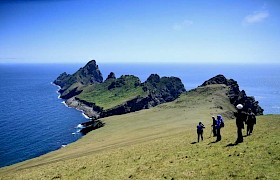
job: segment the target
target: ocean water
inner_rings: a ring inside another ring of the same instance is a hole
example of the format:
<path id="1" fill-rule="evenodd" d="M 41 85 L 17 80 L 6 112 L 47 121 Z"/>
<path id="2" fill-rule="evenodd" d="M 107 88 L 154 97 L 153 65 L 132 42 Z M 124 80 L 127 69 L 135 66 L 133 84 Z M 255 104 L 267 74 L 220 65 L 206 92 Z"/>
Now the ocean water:
<path id="1" fill-rule="evenodd" d="M 12 164 L 35 157 L 60 148 L 64 145 L 72 142 L 80 138 L 81 134 L 76 132 L 79 130 L 76 128 L 78 124 L 86 120 L 79 111 L 71 108 L 67 108 L 58 97 L 57 92 L 58 88 L 50 83 L 62 72 L 66 70 L 74 72 L 71 66 L 31 65 L 0 65 L 0 79 L 1 83 L 0 90 L 0 145 L 0 167 Z"/>
<path id="2" fill-rule="evenodd" d="M 85 64 L 70 64 L 66 65 L 60 64 L 1 64 L 0 67 L 0 124 L 0 167 L 9 165 L 39 156 L 62 147 L 81 138 L 81 135 L 77 126 L 82 122 L 86 121 L 85 117 L 78 111 L 74 109 L 66 107 L 58 97 L 57 92 L 58 88 L 50 83 L 62 72 L 73 73 Z M 193 89 L 215 75 L 221 74 L 238 81 L 240 89 L 244 89 L 249 96 L 254 96 L 259 103 L 264 109 L 264 114 L 280 114 L 280 65 L 205 65 L 183 64 L 100 64 L 99 67 L 105 80 L 110 71 L 115 73 L 117 77 L 126 74 L 132 74 L 137 76 L 144 82 L 150 74 L 156 73 L 162 76 L 175 76 L 181 78 L 187 90 Z"/>

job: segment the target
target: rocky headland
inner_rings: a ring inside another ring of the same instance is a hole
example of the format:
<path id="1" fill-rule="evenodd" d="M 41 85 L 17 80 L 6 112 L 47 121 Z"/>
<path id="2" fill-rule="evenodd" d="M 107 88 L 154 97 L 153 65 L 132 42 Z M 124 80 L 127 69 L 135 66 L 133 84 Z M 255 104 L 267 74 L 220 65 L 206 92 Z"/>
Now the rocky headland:
<path id="1" fill-rule="evenodd" d="M 213 84 L 223 84 L 227 86 L 228 88 L 228 94 L 227 94 L 230 100 L 230 103 L 234 105 L 235 106 L 238 104 L 242 104 L 244 108 L 242 109 L 247 112 L 249 107 L 250 108 L 251 108 L 253 113 L 254 112 L 257 115 L 263 115 L 263 111 L 265 111 L 259 106 L 259 102 L 255 100 L 256 99 L 252 96 L 247 96 L 245 91 L 243 90 L 240 91 L 238 83 L 235 80 L 231 79 L 227 79 L 222 75 L 220 74 L 204 82 L 201 86 L 205 86 Z"/>
<path id="2" fill-rule="evenodd" d="M 91 129 L 95 129 L 105 125 L 97 119 L 114 115 L 118 115 L 150 108 L 166 102 L 172 101 L 179 97 L 180 94 L 186 91 L 183 84 L 179 78 L 175 77 L 161 77 L 156 74 L 151 74 L 146 81 L 142 83 L 138 77 L 131 75 L 123 75 L 117 79 L 113 71 L 109 74 L 105 81 L 103 81 L 103 77 L 95 60 L 90 60 L 85 66 L 81 68 L 75 73 L 71 75 L 65 72 L 60 75 L 53 83 L 60 86 L 60 98 L 65 99 L 65 103 L 69 106 L 80 110 L 91 119 L 91 123 L 83 123 L 87 127 L 94 125 Z"/>

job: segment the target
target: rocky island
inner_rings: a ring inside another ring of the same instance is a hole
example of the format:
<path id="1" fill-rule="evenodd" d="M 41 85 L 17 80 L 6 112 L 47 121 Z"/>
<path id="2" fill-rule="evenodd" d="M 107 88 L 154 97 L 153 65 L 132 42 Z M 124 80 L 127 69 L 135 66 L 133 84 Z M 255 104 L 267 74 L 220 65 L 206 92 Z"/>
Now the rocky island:
<path id="1" fill-rule="evenodd" d="M 59 91 L 61 99 L 65 99 L 66 104 L 71 107 L 75 108 L 84 112 L 91 120 L 82 124 L 86 127 L 81 132 L 86 133 L 92 130 L 103 126 L 105 124 L 98 119 L 105 117 L 124 114 L 150 108 L 160 104 L 173 101 L 186 91 L 183 84 L 179 78 L 175 77 L 161 77 L 156 74 L 151 74 L 145 82 L 141 82 L 139 78 L 133 75 L 123 75 L 117 79 L 113 71 L 108 75 L 105 81 L 103 81 L 103 77 L 95 60 L 91 60 L 83 67 L 73 74 L 62 73 L 53 83 L 61 87 Z M 231 104 L 235 106 L 240 103 L 244 105 L 244 109 L 246 112 L 249 107 L 257 115 L 263 115 L 263 109 L 259 106 L 258 101 L 255 101 L 254 97 L 247 96 L 244 90 L 240 90 L 236 80 L 231 79 L 227 79 L 222 75 L 218 75 L 206 81 L 199 87 L 189 91 L 195 91 L 199 88 L 215 84 L 219 84 L 224 85 L 227 90 L 226 96 L 227 95 Z M 227 114 L 233 118 L 233 113 L 232 111 Z M 222 106 L 218 106 L 218 108 L 223 108 Z"/>

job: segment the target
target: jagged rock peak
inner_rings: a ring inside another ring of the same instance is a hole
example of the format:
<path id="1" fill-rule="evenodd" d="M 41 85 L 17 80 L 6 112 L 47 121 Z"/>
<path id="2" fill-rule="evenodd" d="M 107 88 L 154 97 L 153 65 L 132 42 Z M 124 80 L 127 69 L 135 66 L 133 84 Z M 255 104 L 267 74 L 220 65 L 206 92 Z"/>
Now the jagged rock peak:
<path id="1" fill-rule="evenodd" d="M 91 64 L 96 66 L 96 60 L 90 60 L 85 66 L 91 65 Z"/>
<path id="2" fill-rule="evenodd" d="M 114 73 L 115 72 L 110 72 L 110 73 L 107 77 L 105 81 L 109 80 L 110 79 L 116 79 L 116 77 Z"/>
<path id="3" fill-rule="evenodd" d="M 220 74 L 216 76 L 211 78 L 203 83 L 201 86 L 204 86 L 212 84 L 223 84 L 228 85 L 228 80 L 222 75 Z"/>
<path id="4" fill-rule="evenodd" d="M 76 75 L 77 73 L 80 77 L 84 77 L 83 78 L 82 82 L 86 84 L 91 83 L 99 83 L 103 82 L 103 77 L 95 60 L 90 60 L 85 66 L 75 73 Z"/>
<path id="5" fill-rule="evenodd" d="M 95 60 L 90 60 L 85 66 L 81 68 L 73 74 L 68 74 L 64 72 L 65 73 L 60 74 L 58 78 L 54 80 L 54 84 L 58 85 L 62 88 L 59 91 L 61 95 L 61 98 L 66 99 L 68 99 L 80 93 L 81 93 L 80 87 L 96 83 L 101 83 L 103 82 L 103 78 L 101 73 Z"/>
<path id="6" fill-rule="evenodd" d="M 147 82 L 153 83 L 157 83 L 160 82 L 160 76 L 157 74 L 152 74 L 147 78 Z"/>

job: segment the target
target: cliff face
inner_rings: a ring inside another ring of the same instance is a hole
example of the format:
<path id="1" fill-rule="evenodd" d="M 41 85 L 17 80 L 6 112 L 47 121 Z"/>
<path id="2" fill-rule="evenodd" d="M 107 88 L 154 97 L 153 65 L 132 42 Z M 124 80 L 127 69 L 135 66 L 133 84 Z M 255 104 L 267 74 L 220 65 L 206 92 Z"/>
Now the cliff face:
<path id="1" fill-rule="evenodd" d="M 228 86 L 229 88 L 228 96 L 230 99 L 231 105 L 232 103 L 235 107 L 238 104 L 242 104 L 244 108 L 245 111 L 248 111 L 248 108 L 251 108 L 253 113 L 254 112 L 257 115 L 262 115 L 264 110 L 259 106 L 258 101 L 255 101 L 255 98 L 252 96 L 247 96 L 245 91 L 244 90 L 240 91 L 238 83 L 235 80 L 231 79 L 227 79 L 222 75 L 218 75 L 212 78 L 211 78 L 203 83 L 201 86 L 206 86 L 212 84 L 224 84 Z"/>
<path id="2" fill-rule="evenodd" d="M 144 91 L 147 91 L 149 95 L 155 101 L 153 102 L 161 104 L 159 103 L 169 102 L 174 100 L 182 93 L 186 91 L 183 84 L 179 78 L 175 77 L 164 77 L 160 78 L 160 76 L 156 74 L 153 74 L 148 77 L 148 78 L 144 83 L 144 88 L 143 86 Z"/>
<path id="3" fill-rule="evenodd" d="M 162 77 L 162 78 L 158 75 L 157 74 L 153 74 L 149 76 L 149 77 L 144 83 L 140 84 L 140 80 L 138 83 L 134 83 L 135 86 L 143 87 L 142 88 L 145 93 L 145 95 L 139 96 L 136 97 L 110 109 L 105 110 L 101 112 L 100 117 L 104 117 L 114 115 L 118 115 L 150 108 L 158 105 L 163 103 L 172 101 L 179 97 L 180 94 L 186 91 L 180 79 L 175 77 Z"/>

